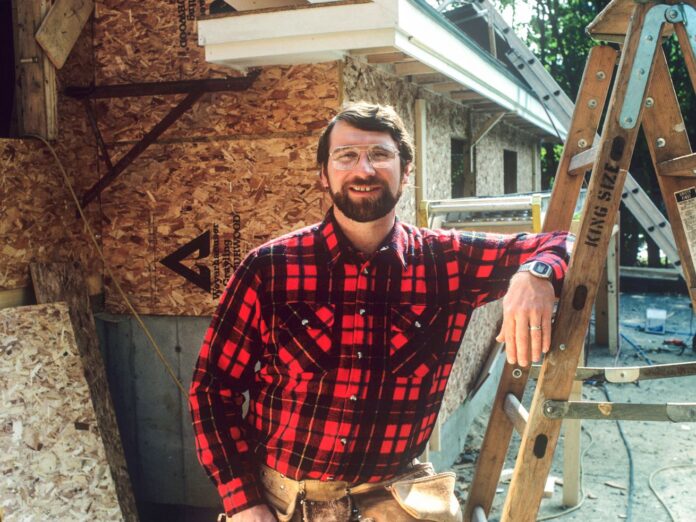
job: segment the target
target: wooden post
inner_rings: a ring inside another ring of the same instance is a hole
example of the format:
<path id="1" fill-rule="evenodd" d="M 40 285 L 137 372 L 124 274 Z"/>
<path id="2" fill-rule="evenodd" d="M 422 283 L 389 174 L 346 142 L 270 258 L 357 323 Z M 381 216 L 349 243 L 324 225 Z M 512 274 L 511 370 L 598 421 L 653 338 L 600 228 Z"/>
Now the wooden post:
<path id="1" fill-rule="evenodd" d="M 54 139 L 58 136 L 57 121 L 57 93 L 55 69 L 53 65 L 35 40 L 35 35 L 50 6 L 50 0 L 13 0 L 12 6 L 14 33 L 16 81 L 16 97 L 19 135 L 36 134 L 48 139 Z"/>

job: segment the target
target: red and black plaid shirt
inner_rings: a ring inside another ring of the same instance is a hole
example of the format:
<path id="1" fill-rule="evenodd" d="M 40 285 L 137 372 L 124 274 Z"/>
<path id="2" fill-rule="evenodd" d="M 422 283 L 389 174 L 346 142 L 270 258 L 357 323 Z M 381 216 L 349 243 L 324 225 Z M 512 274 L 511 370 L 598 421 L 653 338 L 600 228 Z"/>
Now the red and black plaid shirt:
<path id="1" fill-rule="evenodd" d="M 513 273 L 527 260 L 541 260 L 553 266 L 557 294 L 567 265 L 566 233 L 505 235 L 421 230 L 398 221 L 375 254 L 366 259 L 352 248 L 330 213 L 322 223 L 281 237 L 251 252 L 229 282 L 201 348 L 190 391 L 190 402 L 199 460 L 213 479 L 229 516 L 264 501 L 255 476 L 259 461 L 294 479 L 342 480 L 352 483 L 381 481 L 399 473 L 412 459 L 422 453 L 434 426 L 451 368 L 473 309 L 503 296 Z M 244 391 L 250 394 L 249 413 L 243 417 Z"/>

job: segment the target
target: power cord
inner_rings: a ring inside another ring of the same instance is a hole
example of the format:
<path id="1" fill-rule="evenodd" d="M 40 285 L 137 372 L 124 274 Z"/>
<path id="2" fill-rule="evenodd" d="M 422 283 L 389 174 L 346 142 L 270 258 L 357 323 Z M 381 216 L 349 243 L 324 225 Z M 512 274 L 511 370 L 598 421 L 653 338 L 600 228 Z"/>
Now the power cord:
<path id="1" fill-rule="evenodd" d="M 692 464 L 684 464 L 680 465 L 673 465 L 665 466 L 659 469 L 654 471 L 649 477 L 649 481 L 648 481 L 650 489 L 667 512 L 672 522 L 677 522 L 676 518 L 672 512 L 669 508 L 664 500 L 655 488 L 653 482 L 653 478 L 659 473 L 666 470 L 673 469 L 692 469 L 696 468 L 696 465 Z"/>
<path id="2" fill-rule="evenodd" d="M 98 243 L 94 232 L 87 218 L 69 179 L 63 165 L 54 149 L 48 141 L 39 135 L 29 134 L 26 136 L 40 140 L 51 152 L 62 174 L 63 180 L 69 191 L 87 230 L 90 238 L 105 268 L 119 293 L 123 299 L 127 307 L 144 333 L 166 370 L 183 395 L 186 396 L 187 392 L 171 366 L 167 361 L 160 348 L 126 295 L 107 262 L 103 253 Z"/>

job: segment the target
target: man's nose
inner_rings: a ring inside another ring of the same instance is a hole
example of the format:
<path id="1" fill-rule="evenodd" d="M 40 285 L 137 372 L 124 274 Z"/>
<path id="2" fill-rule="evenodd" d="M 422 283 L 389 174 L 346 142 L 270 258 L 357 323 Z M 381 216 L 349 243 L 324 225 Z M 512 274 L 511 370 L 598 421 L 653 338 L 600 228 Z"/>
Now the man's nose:
<path id="1" fill-rule="evenodd" d="M 360 153 L 355 169 L 369 174 L 373 174 L 376 172 L 368 156 L 368 151 L 363 149 Z"/>

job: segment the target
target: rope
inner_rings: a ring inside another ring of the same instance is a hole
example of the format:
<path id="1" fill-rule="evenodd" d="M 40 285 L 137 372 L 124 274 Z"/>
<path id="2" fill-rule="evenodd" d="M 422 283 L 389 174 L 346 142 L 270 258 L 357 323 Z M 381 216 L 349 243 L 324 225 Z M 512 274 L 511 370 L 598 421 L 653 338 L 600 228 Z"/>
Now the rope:
<path id="1" fill-rule="evenodd" d="M 87 218 L 65 170 L 63 165 L 54 149 L 49 142 L 39 135 L 29 134 L 26 136 L 40 140 L 51 152 L 62 174 L 63 180 L 69 191 L 87 230 L 90 238 L 105 268 L 119 293 L 123 299 L 127 307 L 144 333 L 166 370 L 183 395 L 186 396 L 186 391 L 183 385 L 166 359 L 162 351 L 126 295 L 107 262 L 99 245 L 96 239 L 95 234 Z"/>

